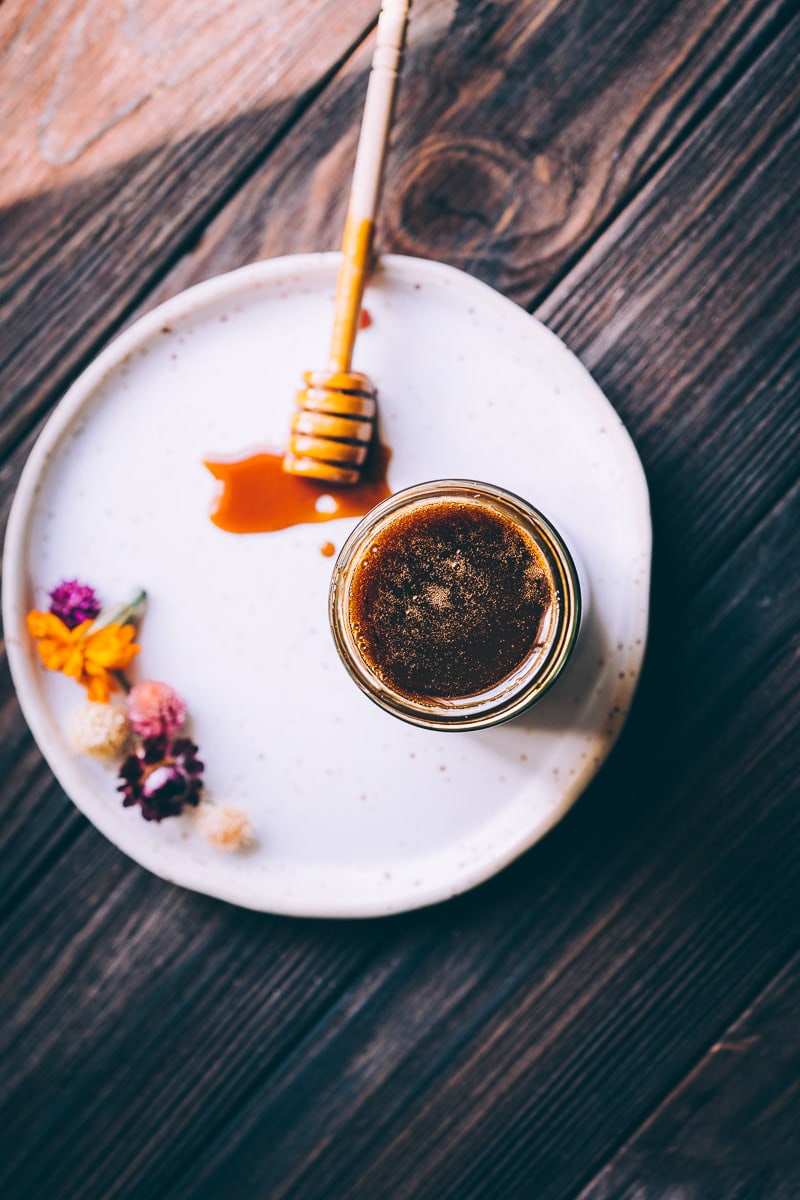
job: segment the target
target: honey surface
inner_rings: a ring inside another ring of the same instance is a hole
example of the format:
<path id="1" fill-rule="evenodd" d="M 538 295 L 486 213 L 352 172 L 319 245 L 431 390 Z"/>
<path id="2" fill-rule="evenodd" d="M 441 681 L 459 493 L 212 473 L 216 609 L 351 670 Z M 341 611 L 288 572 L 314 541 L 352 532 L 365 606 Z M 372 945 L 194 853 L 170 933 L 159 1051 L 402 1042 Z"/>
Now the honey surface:
<path id="1" fill-rule="evenodd" d="M 366 548 L 353 580 L 349 617 L 361 653 L 374 672 L 398 692 L 417 699 L 466 697 L 486 691 L 514 672 L 538 645 L 544 617 L 553 601 L 553 585 L 548 569 L 533 541 L 511 520 L 483 505 L 460 501 L 438 501 L 406 512 L 378 531 Z"/>

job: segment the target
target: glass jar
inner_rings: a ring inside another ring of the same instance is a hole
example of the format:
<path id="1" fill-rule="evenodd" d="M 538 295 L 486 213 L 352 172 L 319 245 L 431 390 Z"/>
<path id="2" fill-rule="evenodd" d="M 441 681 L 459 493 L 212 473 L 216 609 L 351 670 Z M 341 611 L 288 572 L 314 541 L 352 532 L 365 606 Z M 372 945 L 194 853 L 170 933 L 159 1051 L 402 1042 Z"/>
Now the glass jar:
<path id="1" fill-rule="evenodd" d="M 431 729 L 470 730 L 486 728 L 515 716 L 539 699 L 561 673 L 576 641 L 581 619 L 581 593 L 577 569 L 569 550 L 551 523 L 527 501 L 497 486 L 472 480 L 446 479 L 419 484 L 395 494 L 371 510 L 350 534 L 337 557 L 330 589 L 329 612 L 335 645 L 349 675 L 364 693 L 386 711 L 413 724 Z"/>

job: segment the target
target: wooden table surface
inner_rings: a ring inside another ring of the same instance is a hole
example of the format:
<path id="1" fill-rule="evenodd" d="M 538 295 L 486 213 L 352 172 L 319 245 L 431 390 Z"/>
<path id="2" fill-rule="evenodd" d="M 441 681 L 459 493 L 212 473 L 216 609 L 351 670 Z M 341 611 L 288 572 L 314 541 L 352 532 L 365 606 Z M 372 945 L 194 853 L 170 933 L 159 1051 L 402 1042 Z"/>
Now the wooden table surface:
<path id="1" fill-rule="evenodd" d="M 493 880 L 455 901 L 391 919 L 328 922 L 257 915 L 172 886 L 131 863 L 81 816 L 57 785 L 27 731 L 3 660 L 0 728 L 3 784 L 0 967 L 3 991 L 0 1192 L 5 1198 L 248 1198 L 714 1200 L 800 1197 L 800 1012 L 797 565 L 800 557 L 798 203 L 800 17 L 789 0 L 606 0 L 419 0 L 414 5 L 377 249 L 438 259 L 473 273 L 548 323 L 586 363 L 632 433 L 650 482 L 655 542 L 650 643 L 634 708 L 609 762 L 557 830 Z M 183 1 L 7 0 L 0 10 L 2 68 L 0 497 L 5 518 L 21 468 L 44 421 L 75 376 L 118 331 L 154 304 L 192 283 L 263 257 L 338 247 L 379 0 L 238 0 L 211 6 Z"/>

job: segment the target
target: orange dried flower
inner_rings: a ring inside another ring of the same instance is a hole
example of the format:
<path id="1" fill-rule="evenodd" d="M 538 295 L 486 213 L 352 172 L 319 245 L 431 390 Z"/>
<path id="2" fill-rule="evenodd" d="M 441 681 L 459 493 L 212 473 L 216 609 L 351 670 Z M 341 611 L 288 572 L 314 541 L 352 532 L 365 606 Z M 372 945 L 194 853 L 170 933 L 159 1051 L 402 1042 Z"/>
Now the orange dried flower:
<path id="1" fill-rule="evenodd" d="M 34 610 L 27 615 L 28 630 L 36 641 L 40 657 L 46 669 L 60 671 L 81 683 L 87 690 L 89 700 L 104 703 L 108 701 L 112 691 L 120 686 L 111 672 L 125 669 L 141 648 L 134 642 L 135 628 L 129 624 L 110 623 L 92 631 L 93 621 L 86 620 L 71 630 L 58 616 Z"/>

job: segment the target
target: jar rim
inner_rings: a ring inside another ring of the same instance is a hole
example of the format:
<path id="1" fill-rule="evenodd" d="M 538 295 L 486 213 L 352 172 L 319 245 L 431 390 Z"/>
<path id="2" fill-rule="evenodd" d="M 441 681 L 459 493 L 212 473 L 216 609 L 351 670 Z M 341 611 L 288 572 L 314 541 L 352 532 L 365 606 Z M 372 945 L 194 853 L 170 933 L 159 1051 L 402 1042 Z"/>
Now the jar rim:
<path id="1" fill-rule="evenodd" d="M 334 565 L 329 594 L 329 619 L 337 652 L 352 681 L 380 708 L 412 724 L 429 729 L 469 730 L 486 728 L 517 716 L 550 689 L 571 655 L 580 626 L 582 602 L 577 566 L 565 542 L 548 518 L 523 497 L 497 485 L 466 478 L 443 478 L 413 485 L 393 494 L 369 511 L 346 538 Z M 514 521 L 534 543 L 547 564 L 553 589 L 554 627 L 543 654 L 529 654 L 515 670 L 488 689 L 467 696 L 448 698 L 412 697 L 396 689 L 375 673 L 360 651 L 350 623 L 350 598 L 353 576 L 364 551 L 371 541 L 404 513 L 447 500 L 484 506 Z"/>

